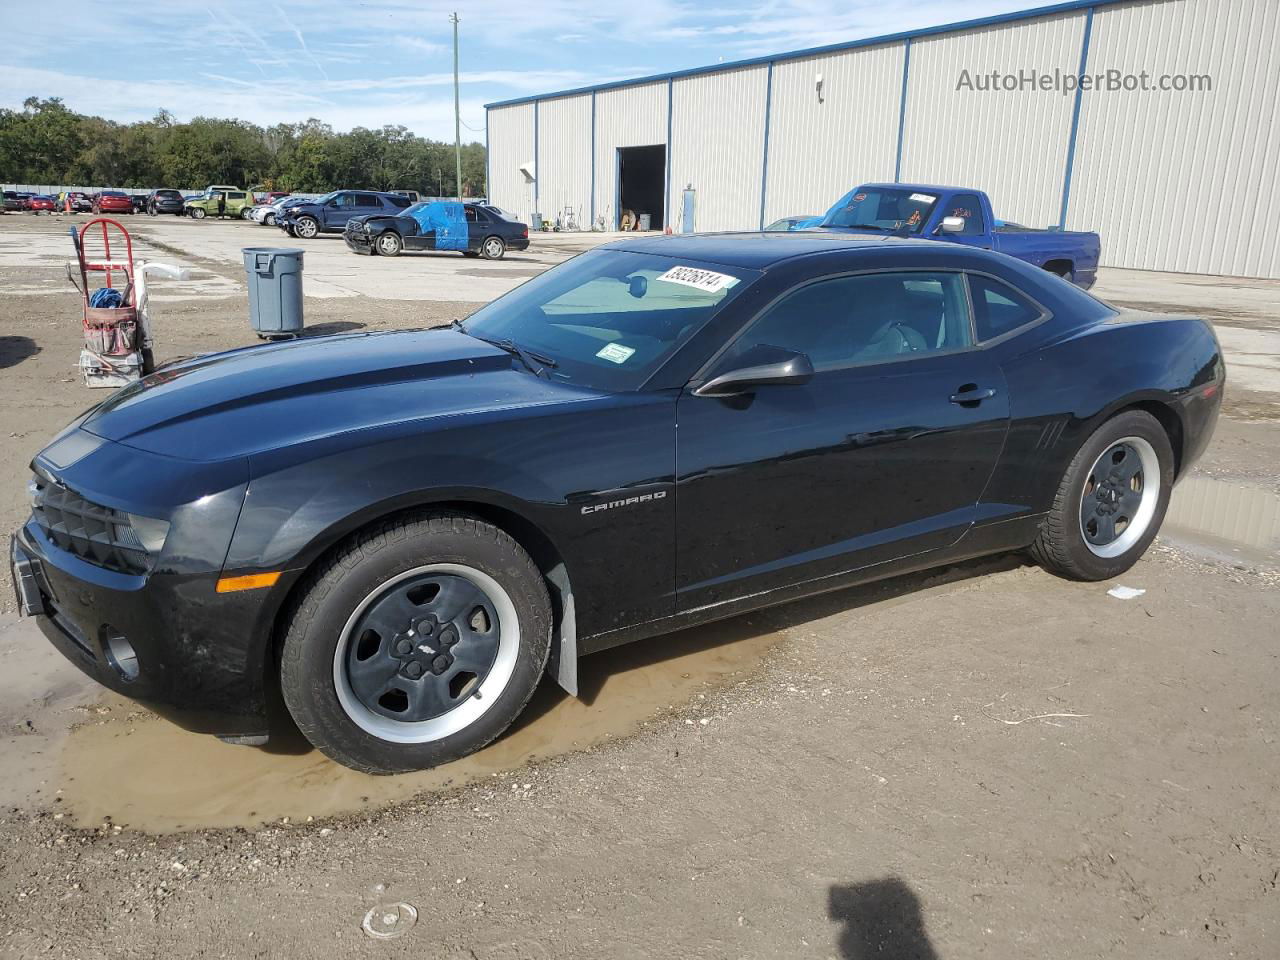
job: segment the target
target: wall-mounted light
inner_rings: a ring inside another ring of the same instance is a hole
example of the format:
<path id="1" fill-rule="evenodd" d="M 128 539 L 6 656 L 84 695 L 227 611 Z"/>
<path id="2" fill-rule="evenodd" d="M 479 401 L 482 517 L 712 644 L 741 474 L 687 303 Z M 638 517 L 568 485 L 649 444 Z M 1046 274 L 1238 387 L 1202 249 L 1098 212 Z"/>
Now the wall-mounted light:
<path id="1" fill-rule="evenodd" d="M 815 86 L 819 104 L 824 102 L 823 90 L 824 84 L 824 75 L 820 72 L 816 74 L 815 81 Z"/>

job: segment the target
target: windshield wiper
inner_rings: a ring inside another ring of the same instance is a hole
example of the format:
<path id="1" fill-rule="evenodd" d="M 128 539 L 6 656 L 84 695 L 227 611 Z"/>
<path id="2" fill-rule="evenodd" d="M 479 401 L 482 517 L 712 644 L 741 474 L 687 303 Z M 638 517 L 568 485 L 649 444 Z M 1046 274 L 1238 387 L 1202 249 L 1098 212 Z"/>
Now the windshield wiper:
<path id="1" fill-rule="evenodd" d="M 503 338 L 492 340 L 482 337 L 477 338 L 507 352 L 521 361 L 529 371 L 538 376 L 545 376 L 548 369 L 555 369 L 559 363 L 553 359 L 523 348 L 509 338 Z"/>

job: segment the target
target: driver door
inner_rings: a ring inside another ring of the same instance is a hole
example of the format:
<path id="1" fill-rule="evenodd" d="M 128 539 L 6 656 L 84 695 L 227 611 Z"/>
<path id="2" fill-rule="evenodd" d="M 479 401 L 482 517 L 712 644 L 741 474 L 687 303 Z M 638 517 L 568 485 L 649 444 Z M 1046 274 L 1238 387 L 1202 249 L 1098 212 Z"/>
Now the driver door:
<path id="1" fill-rule="evenodd" d="M 681 392 L 677 408 L 677 610 L 685 612 L 947 546 L 958 540 L 975 520 L 978 502 L 997 461 L 1008 426 L 1009 409 L 1002 372 L 985 351 L 974 349 L 963 275 L 944 271 L 898 271 L 824 278 L 798 286 L 755 319 L 710 368 Z M 767 385 L 735 397 L 698 396 L 692 388 L 726 371 L 750 365 L 754 354 L 772 347 L 806 354 L 815 369 L 809 382 Z"/>

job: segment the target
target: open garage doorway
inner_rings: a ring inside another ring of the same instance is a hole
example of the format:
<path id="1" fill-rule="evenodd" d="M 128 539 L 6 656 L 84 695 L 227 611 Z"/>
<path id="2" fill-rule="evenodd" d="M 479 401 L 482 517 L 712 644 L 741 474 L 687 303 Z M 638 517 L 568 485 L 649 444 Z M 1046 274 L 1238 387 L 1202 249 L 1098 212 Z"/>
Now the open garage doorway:
<path id="1" fill-rule="evenodd" d="M 662 231 L 665 225 L 664 201 L 666 166 L 666 145 L 618 147 L 618 168 L 617 172 L 618 200 L 615 210 L 615 229 L 626 229 L 625 215 L 628 210 L 643 224 L 646 214 L 650 230 Z"/>

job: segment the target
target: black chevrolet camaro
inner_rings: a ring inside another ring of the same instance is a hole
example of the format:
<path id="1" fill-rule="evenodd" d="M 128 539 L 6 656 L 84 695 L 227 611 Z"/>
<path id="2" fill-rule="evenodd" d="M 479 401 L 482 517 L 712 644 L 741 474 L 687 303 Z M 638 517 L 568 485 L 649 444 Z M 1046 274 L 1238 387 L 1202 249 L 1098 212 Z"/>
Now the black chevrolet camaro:
<path id="1" fill-rule="evenodd" d="M 247 348 L 179 363 L 117 392 L 75 421 L 32 461 L 32 516 L 11 543 L 20 603 L 63 654 L 104 684 L 227 740 L 260 744 L 270 734 L 265 703 L 277 684 L 298 728 L 328 756 L 360 770 L 383 774 L 432 766 L 468 754 L 500 735 L 522 710 L 545 671 L 574 691 L 578 656 L 846 585 L 991 553 L 1024 550 L 1062 576 L 1097 581 L 1128 570 L 1157 535 L 1173 485 L 1206 449 L 1221 403 L 1225 368 L 1213 330 L 1203 319 L 1114 309 L 1056 277 L 1000 254 L 922 241 L 758 233 L 626 239 L 591 251 L 543 273 L 449 329 L 343 335 Z"/>
<path id="2" fill-rule="evenodd" d="M 393 257 L 404 251 L 454 251 L 470 256 L 494 260 L 503 258 L 507 250 L 526 250 L 530 244 L 528 226 L 499 208 L 488 205 L 444 201 L 419 202 L 395 215 L 374 215 L 353 217 L 347 224 L 343 236 L 348 248 L 357 253 Z"/>

